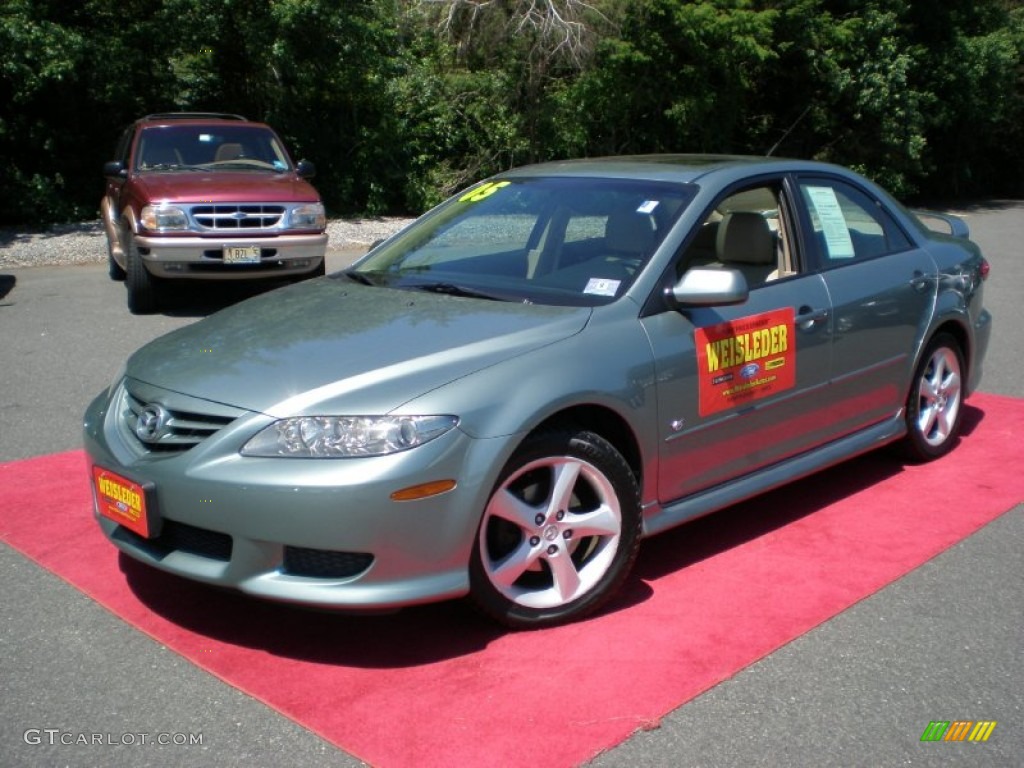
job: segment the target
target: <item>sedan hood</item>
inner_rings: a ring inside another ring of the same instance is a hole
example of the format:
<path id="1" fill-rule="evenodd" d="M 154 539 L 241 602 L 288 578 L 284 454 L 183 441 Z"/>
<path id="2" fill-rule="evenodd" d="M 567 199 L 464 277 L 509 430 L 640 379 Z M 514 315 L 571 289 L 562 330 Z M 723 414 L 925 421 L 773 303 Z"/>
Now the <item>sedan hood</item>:
<path id="1" fill-rule="evenodd" d="M 150 172 L 138 177 L 136 183 L 148 200 L 172 203 L 206 202 L 220 203 L 270 202 L 274 203 L 317 202 L 320 198 L 312 185 L 291 173 L 273 173 L 257 171 L 244 171 L 234 172 L 221 170 L 214 172 Z"/>
<path id="2" fill-rule="evenodd" d="M 537 306 L 358 285 L 341 278 L 321 278 L 256 297 L 157 339 L 136 352 L 128 361 L 127 376 L 173 391 L 277 417 L 340 413 L 359 415 L 386 413 L 415 397 L 478 370 L 580 332 L 591 314 L 587 308 Z"/>

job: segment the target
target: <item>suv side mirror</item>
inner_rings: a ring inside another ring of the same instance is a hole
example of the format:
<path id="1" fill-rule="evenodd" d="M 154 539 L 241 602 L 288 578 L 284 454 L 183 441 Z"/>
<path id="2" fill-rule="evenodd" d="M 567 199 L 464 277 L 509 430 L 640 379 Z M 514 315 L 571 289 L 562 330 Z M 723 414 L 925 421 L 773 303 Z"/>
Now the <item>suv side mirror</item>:
<path id="1" fill-rule="evenodd" d="M 671 303 L 678 307 L 703 307 L 741 304 L 749 298 L 749 289 L 743 273 L 736 269 L 724 268 L 720 269 L 695 267 L 687 270 L 677 283 L 666 292 Z"/>
<path id="2" fill-rule="evenodd" d="M 103 174 L 108 177 L 115 176 L 122 176 L 126 175 L 125 169 L 123 163 L 119 161 L 110 161 L 103 164 Z"/>
<path id="3" fill-rule="evenodd" d="M 306 179 L 314 177 L 316 172 L 315 165 L 310 161 L 303 159 L 298 162 L 296 168 L 297 175 L 301 178 Z"/>

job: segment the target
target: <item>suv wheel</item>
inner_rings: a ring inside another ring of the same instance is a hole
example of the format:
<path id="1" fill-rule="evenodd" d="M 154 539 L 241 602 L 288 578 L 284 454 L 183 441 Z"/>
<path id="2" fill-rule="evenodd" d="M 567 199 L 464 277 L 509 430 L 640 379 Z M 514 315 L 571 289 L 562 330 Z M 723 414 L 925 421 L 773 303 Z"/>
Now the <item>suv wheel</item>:
<path id="1" fill-rule="evenodd" d="M 111 280 L 120 282 L 126 280 L 126 272 L 117 262 L 114 257 L 114 245 L 108 231 L 107 238 L 108 274 Z"/>
<path id="2" fill-rule="evenodd" d="M 123 238 L 126 266 L 127 303 L 130 312 L 134 314 L 146 314 L 155 312 L 159 308 L 158 279 L 152 276 L 147 270 L 135 244 L 133 233 L 129 230 L 124 232 Z"/>

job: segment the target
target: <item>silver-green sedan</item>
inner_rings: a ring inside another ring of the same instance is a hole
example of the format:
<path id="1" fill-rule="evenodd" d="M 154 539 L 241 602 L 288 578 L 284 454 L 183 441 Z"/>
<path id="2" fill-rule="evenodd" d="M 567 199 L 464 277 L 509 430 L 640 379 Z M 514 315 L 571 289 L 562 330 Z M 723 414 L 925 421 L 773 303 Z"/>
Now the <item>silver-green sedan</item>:
<path id="1" fill-rule="evenodd" d="M 957 443 L 964 400 L 978 385 L 992 320 L 981 302 L 988 265 L 960 220 L 941 216 L 946 233 L 935 233 L 876 186 L 846 169 L 812 162 L 736 157 L 652 156 L 549 163 L 502 173 L 453 197 L 340 273 L 250 299 L 150 343 L 131 356 L 122 375 L 88 407 L 84 429 L 98 523 L 109 540 L 130 557 L 178 575 L 274 600 L 347 610 L 382 610 L 468 595 L 487 614 L 513 628 L 537 628 L 577 619 L 601 607 L 626 580 L 643 538 L 888 443 L 899 443 L 912 461 L 941 457 Z"/>

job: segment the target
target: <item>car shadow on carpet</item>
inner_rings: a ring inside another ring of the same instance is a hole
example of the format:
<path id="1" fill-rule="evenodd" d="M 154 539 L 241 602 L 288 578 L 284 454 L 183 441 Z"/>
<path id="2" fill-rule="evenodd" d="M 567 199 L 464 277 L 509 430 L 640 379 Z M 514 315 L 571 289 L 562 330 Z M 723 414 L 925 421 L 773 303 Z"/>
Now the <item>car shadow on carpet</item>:
<path id="1" fill-rule="evenodd" d="M 120 554 L 119 565 L 132 592 L 147 608 L 183 629 L 224 643 L 267 651 L 275 656 L 317 663 L 373 669 L 418 666 L 476 653 L 507 634 L 503 628 L 479 614 L 464 600 L 456 600 L 384 614 L 348 614 L 313 610 L 260 600 L 166 574 Z M 645 541 L 631 577 L 602 613 L 622 612 L 651 598 L 654 592 L 649 583 L 754 540 L 811 515 L 840 500 L 901 473 L 905 466 L 895 451 L 882 449 L 679 527 Z M 964 410 L 962 434 L 969 437 L 981 421 L 983 412 L 968 405 Z"/>
<path id="2" fill-rule="evenodd" d="M 755 497 L 670 530 L 646 541 L 633 575 L 653 580 L 711 557 L 791 524 L 858 492 L 867 489 L 904 471 L 906 464 L 896 445 L 876 450 L 809 476 L 801 480 Z M 962 419 L 960 440 L 970 436 L 982 421 L 984 413 L 965 403 Z"/>

